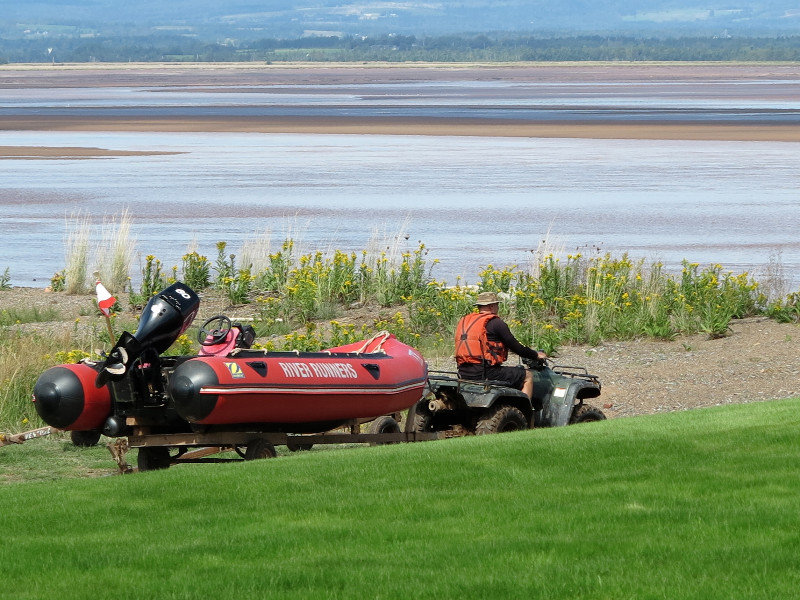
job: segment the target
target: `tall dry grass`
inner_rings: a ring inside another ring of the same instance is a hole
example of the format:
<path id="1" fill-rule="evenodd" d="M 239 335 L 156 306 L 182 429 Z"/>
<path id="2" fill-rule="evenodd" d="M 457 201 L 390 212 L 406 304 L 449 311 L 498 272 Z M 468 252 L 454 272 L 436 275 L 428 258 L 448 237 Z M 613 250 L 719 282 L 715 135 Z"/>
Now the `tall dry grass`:
<path id="1" fill-rule="evenodd" d="M 66 221 L 66 266 L 64 271 L 65 283 L 65 291 L 69 294 L 80 294 L 85 293 L 89 290 L 88 273 L 89 243 L 91 227 L 91 220 L 85 215 L 78 213 L 73 213 Z"/>
<path id="2" fill-rule="evenodd" d="M 552 222 L 548 227 L 544 236 L 538 241 L 537 246 L 532 252 L 532 256 L 529 261 L 528 270 L 529 275 L 537 280 L 541 275 L 540 268 L 548 257 L 563 257 L 565 254 L 565 247 L 563 241 L 556 236 L 552 235 Z"/>
<path id="3" fill-rule="evenodd" d="M 121 293 L 127 289 L 130 281 L 130 271 L 134 256 L 136 241 L 131 232 L 132 218 L 127 208 L 122 211 L 119 217 L 113 216 L 104 220 L 101 241 L 97 248 L 96 255 L 96 269 L 100 274 L 105 286 L 113 293 Z"/>
<path id="4" fill-rule="evenodd" d="M 770 255 L 768 263 L 758 272 L 758 277 L 762 287 L 762 291 L 770 302 L 778 301 L 786 296 L 791 291 L 787 282 L 788 278 L 786 272 L 782 259 L 782 251 L 779 249 Z"/>
<path id="5" fill-rule="evenodd" d="M 385 224 L 383 228 L 374 227 L 364 250 L 362 262 L 370 269 L 375 269 L 382 263 L 385 268 L 396 269 L 402 261 L 409 237 L 407 233 L 410 222 L 410 217 L 406 217 L 393 231 L 389 230 Z"/>
<path id="6" fill-rule="evenodd" d="M 243 268 L 248 269 L 254 273 L 259 273 L 269 268 L 270 264 L 269 257 L 272 252 L 272 234 L 271 230 L 267 228 L 260 234 L 255 234 L 243 242 L 240 252 L 239 263 Z"/>

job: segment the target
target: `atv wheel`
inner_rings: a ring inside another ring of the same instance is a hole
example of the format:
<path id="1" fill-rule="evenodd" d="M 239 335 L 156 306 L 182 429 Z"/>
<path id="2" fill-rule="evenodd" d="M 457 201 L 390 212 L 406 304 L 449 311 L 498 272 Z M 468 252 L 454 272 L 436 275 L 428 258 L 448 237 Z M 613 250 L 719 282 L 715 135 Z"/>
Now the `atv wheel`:
<path id="1" fill-rule="evenodd" d="M 606 420 L 606 417 L 600 409 L 587 404 L 581 404 L 574 409 L 570 419 L 569 424 L 574 424 Z"/>
<path id="2" fill-rule="evenodd" d="M 70 431 L 70 437 L 72 442 L 75 446 L 82 447 L 91 447 L 96 445 L 99 441 L 101 434 L 99 431 Z"/>
<path id="3" fill-rule="evenodd" d="M 434 415 L 426 410 L 420 410 L 418 409 L 414 415 L 413 430 L 415 432 L 432 432 L 436 430 L 434 424 Z"/>
<path id="4" fill-rule="evenodd" d="M 481 435 L 528 429 L 528 424 L 524 415 L 518 408 L 507 405 L 499 405 L 488 410 L 486 414 L 477 423 L 475 430 L 476 435 Z"/>
<path id="5" fill-rule="evenodd" d="M 244 460 L 254 460 L 277 457 L 277 454 L 274 445 L 262 438 L 257 438 L 248 443 L 246 449 L 244 456 Z"/>
<path id="6" fill-rule="evenodd" d="M 400 427 L 397 421 L 392 416 L 383 416 L 371 422 L 368 428 L 368 434 L 400 433 Z M 396 442 L 372 442 L 371 445 L 381 445 L 389 443 L 398 443 Z"/>
<path id="7" fill-rule="evenodd" d="M 168 447 L 153 446 L 140 448 L 138 452 L 137 463 L 139 471 L 144 471 L 165 469 L 169 467 L 171 460 Z"/>

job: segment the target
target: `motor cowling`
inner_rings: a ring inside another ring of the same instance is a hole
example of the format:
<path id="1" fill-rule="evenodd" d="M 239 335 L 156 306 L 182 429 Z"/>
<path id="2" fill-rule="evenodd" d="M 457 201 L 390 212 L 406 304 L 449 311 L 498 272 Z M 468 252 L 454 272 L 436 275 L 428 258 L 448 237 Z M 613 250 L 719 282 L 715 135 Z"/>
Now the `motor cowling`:
<path id="1" fill-rule="evenodd" d="M 167 350 L 191 324 L 199 308 L 200 300 L 193 290 L 181 282 L 177 282 L 149 300 L 141 316 L 138 328 L 134 335 L 142 350 L 152 347 L 159 355 Z"/>
<path id="2" fill-rule="evenodd" d="M 36 411 L 46 424 L 60 429 L 84 431 L 101 429 L 105 421 L 111 412 L 111 396 L 108 386 L 95 387 L 95 380 L 98 374 L 95 369 L 84 363 L 62 365 L 50 368 L 39 377 L 34 387 L 33 396 Z"/>

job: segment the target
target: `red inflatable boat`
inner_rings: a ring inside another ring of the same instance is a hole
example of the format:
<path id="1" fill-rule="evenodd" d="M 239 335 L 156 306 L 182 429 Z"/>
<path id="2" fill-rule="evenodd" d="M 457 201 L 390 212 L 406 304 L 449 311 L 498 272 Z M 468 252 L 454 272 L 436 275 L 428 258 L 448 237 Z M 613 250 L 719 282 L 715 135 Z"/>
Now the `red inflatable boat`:
<path id="1" fill-rule="evenodd" d="M 427 375 L 427 365 L 417 350 L 400 342 L 392 334 L 384 333 L 370 340 L 315 353 L 273 352 L 242 350 L 225 355 L 200 356 L 179 364 L 169 379 L 169 393 L 179 416 L 193 424 L 212 425 L 265 423 L 282 424 L 316 423 L 375 417 L 408 408 L 421 398 Z"/>
<path id="2" fill-rule="evenodd" d="M 375 418 L 409 408 L 421 398 L 427 377 L 427 366 L 420 353 L 385 331 L 368 340 L 315 353 L 271 352 L 249 349 L 256 334 L 251 326 L 234 323 L 222 314 L 207 320 L 199 330 L 200 356 L 166 356 L 164 351 L 190 326 L 201 300 L 187 285 L 177 282 L 150 300 L 143 312 L 135 335 L 125 331 L 103 361 L 53 367 L 39 377 L 32 393 L 38 414 L 48 425 L 74 431 L 90 431 L 116 437 L 129 434 L 134 426 L 147 427 L 148 432 L 166 434 L 192 431 L 213 426 L 269 432 L 318 432 L 334 428 L 350 420 Z"/>

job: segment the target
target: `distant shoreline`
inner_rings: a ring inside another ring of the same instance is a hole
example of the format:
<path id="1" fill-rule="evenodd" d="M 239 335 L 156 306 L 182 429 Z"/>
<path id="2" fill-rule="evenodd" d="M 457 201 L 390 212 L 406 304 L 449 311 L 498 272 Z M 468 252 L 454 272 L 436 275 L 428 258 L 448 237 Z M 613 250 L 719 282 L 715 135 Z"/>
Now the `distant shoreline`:
<path id="1" fill-rule="evenodd" d="M 13 89 L 23 87 L 76 87 L 146 85 L 178 85 L 197 86 L 240 83 L 244 85 L 399 83 L 413 81 L 518 81 L 557 82 L 682 81 L 697 82 L 713 80 L 800 80 L 800 63 L 784 62 L 747 63 L 735 62 L 587 62 L 453 63 L 402 62 L 304 63 L 121 63 L 15 63 L 0 65 L 0 89 Z"/>

